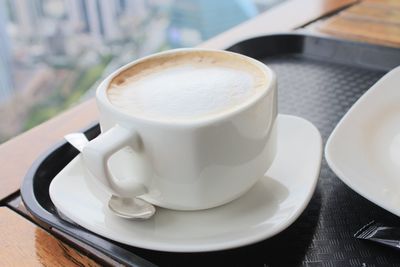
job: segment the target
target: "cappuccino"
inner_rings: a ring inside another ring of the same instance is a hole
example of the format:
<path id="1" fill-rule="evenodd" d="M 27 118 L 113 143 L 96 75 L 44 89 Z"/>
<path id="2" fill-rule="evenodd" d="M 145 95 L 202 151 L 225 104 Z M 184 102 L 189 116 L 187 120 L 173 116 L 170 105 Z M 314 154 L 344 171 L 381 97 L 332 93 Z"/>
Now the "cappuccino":
<path id="1" fill-rule="evenodd" d="M 122 208 L 131 208 L 137 196 L 142 200 L 161 207 L 180 210 L 201 210 L 225 204 L 242 195 L 250 189 L 271 165 L 276 154 L 277 128 L 276 77 L 272 70 L 265 65 L 251 58 L 230 52 L 187 48 L 167 51 L 137 60 L 121 68 L 106 78 L 97 88 L 96 99 L 99 110 L 99 119 L 102 133 L 83 147 L 82 160 L 90 178 L 98 183 L 110 194 L 132 200 L 121 202 Z"/>
<path id="2" fill-rule="evenodd" d="M 203 51 L 201 52 L 183 52 L 172 55 L 166 54 L 140 62 L 123 71 L 112 79 L 107 89 L 107 96 L 112 105 L 121 111 L 130 115 L 157 120 L 192 120 L 216 115 L 231 111 L 246 103 L 262 92 L 266 82 L 266 75 L 261 69 L 248 59 L 231 53 L 223 53 L 212 51 Z"/>

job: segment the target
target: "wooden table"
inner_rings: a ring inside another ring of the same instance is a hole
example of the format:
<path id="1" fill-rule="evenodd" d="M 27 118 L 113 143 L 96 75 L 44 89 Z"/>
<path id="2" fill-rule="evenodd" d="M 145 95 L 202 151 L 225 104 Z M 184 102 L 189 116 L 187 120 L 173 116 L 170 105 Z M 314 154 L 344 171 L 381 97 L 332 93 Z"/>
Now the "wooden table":
<path id="1" fill-rule="evenodd" d="M 21 203 L 18 190 L 25 174 L 35 159 L 42 153 L 56 142 L 60 141 L 65 134 L 78 131 L 88 125 L 97 121 L 98 114 L 93 100 L 89 100 L 38 126 L 5 143 L 0 146 L 0 162 L 2 162 L 2 174 L 0 180 L 0 232 L 0 261 L 2 266 L 76 266 L 117 265 L 117 263 L 100 252 L 77 241 L 63 238 L 63 234 L 55 231 L 48 233 L 37 225 Z M 346 38 L 378 43 L 393 46 L 400 46 L 400 2 L 396 0 L 367 0 L 362 2 L 354 0 L 288 0 L 282 4 L 200 45 L 200 47 L 222 49 L 238 41 L 254 36 L 277 32 L 297 30 L 323 35 L 333 35 Z"/>

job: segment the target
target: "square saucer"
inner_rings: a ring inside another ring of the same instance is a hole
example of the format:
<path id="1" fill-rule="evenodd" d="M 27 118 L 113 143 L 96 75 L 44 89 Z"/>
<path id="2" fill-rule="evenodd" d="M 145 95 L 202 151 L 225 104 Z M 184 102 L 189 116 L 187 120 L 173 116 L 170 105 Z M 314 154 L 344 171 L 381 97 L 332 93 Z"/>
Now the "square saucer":
<path id="1" fill-rule="evenodd" d="M 108 208 L 107 203 L 110 195 L 97 186 L 92 184 L 88 178 L 79 155 L 64 168 L 53 180 L 50 186 L 50 197 L 59 212 L 83 227 L 97 234 L 118 242 L 133 246 L 154 250 L 174 252 L 199 252 L 220 250 L 238 247 L 254 243 L 272 237 L 288 227 L 297 219 L 306 207 L 313 195 L 319 174 L 322 152 L 322 140 L 319 132 L 310 122 L 294 116 L 278 115 L 278 152 L 272 165 L 265 175 L 261 178 L 252 189 L 239 198 L 227 204 L 212 209 L 197 211 L 177 211 L 159 208 L 151 219 L 143 221 L 135 221 L 123 219 L 115 216 Z"/>
<path id="2" fill-rule="evenodd" d="M 367 199 L 394 214 L 400 217 L 400 196 L 399 192 L 400 184 L 400 67 L 397 67 L 384 76 L 359 99 L 340 121 L 328 139 L 325 150 L 325 156 L 330 167 L 342 181 L 355 191 Z"/>

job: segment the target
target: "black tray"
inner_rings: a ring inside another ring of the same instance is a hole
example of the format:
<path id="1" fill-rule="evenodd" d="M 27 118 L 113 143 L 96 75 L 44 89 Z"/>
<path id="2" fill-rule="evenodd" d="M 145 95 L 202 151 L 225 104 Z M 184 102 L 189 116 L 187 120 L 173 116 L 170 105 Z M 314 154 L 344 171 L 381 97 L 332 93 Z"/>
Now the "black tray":
<path id="1" fill-rule="evenodd" d="M 397 251 L 353 238 L 355 231 L 373 219 L 392 225 L 400 224 L 399 218 L 368 201 L 344 185 L 331 171 L 324 160 L 316 191 L 310 203 L 304 212 L 289 228 L 272 238 L 246 247 L 210 253 L 169 253 L 146 250 L 117 243 L 92 233 L 61 218 L 50 200 L 48 192 L 49 185 L 54 176 L 77 155 L 77 151 L 68 144 L 64 142 L 54 148 L 35 163 L 27 175 L 21 189 L 21 195 L 29 211 L 48 229 L 55 228 L 101 251 L 119 262 L 127 265 L 142 266 L 158 265 L 163 266 L 291 266 L 303 265 L 316 266 L 400 266 L 400 255 Z M 320 130 L 325 141 L 338 121 L 359 97 L 389 70 L 400 64 L 400 50 L 398 49 L 298 34 L 280 34 L 260 37 L 244 41 L 233 46 L 229 50 L 248 55 L 268 64 L 278 74 L 279 112 L 301 116 L 313 122 Z M 86 131 L 87 137 L 92 138 L 99 134 L 99 128 L 97 124 Z"/>

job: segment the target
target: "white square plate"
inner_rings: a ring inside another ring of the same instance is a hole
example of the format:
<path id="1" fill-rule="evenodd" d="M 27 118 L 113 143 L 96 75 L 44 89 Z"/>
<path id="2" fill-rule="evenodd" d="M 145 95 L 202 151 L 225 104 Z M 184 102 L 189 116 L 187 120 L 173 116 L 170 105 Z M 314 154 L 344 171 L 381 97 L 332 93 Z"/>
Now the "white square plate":
<path id="1" fill-rule="evenodd" d="M 374 203 L 400 217 L 400 67 L 397 67 L 383 77 L 360 98 L 340 121 L 328 139 L 325 150 L 325 156 L 330 167 L 341 180 L 358 193 Z"/>

